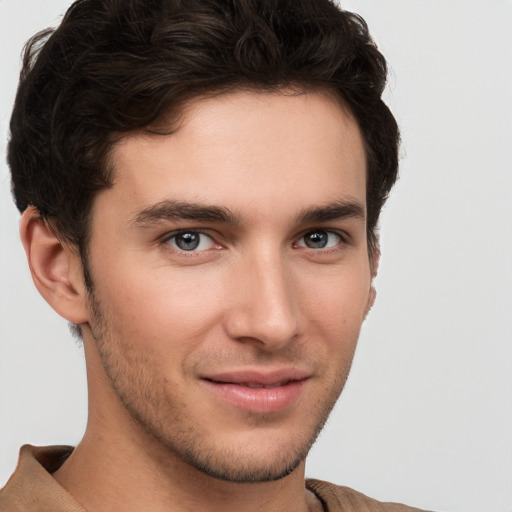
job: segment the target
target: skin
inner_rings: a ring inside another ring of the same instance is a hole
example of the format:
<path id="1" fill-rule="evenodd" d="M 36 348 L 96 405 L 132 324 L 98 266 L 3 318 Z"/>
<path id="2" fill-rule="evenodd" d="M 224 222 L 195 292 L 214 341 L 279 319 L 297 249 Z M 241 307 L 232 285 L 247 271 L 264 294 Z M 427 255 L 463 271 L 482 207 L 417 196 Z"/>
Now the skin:
<path id="1" fill-rule="evenodd" d="M 365 157 L 361 135 L 355 122 L 336 98 L 321 92 L 295 95 L 279 92 L 240 91 L 188 103 L 178 129 L 171 135 L 130 133 L 113 148 L 111 157 L 115 170 L 114 187 L 99 192 L 92 205 L 88 261 L 94 284 L 92 294 L 85 289 L 80 259 L 74 249 L 59 242 L 33 209 L 23 215 L 21 231 L 36 285 L 49 303 L 65 318 L 82 326 L 88 374 L 89 420 L 85 437 L 54 477 L 91 512 L 123 511 L 292 511 L 322 510 L 319 502 L 304 486 L 304 459 L 341 391 L 349 371 L 362 322 L 373 302 L 372 272 L 377 262 L 368 257 L 365 217 Z M 246 380 L 296 372 L 291 397 L 288 382 L 273 382 L 274 390 L 248 390 L 246 384 L 230 386 L 266 400 L 257 407 L 227 399 L 217 376 L 248 371 Z M 200 246 L 185 251 L 183 243 L 199 236 Z M 276 410 L 280 395 L 286 398 Z"/>

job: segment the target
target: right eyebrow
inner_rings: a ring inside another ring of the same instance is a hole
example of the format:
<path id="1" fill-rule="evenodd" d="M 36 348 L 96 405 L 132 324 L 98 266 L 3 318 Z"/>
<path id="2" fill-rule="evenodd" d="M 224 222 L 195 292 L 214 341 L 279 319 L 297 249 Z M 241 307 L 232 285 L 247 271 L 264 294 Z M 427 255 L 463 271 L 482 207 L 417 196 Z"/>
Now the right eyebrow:
<path id="1" fill-rule="evenodd" d="M 240 224 L 240 218 L 227 208 L 211 205 L 206 205 L 197 203 L 183 202 L 171 200 L 164 200 L 135 213 L 129 223 L 138 226 L 142 226 L 161 221 L 192 220 L 196 220 L 208 222 L 219 222 L 236 225 Z"/>

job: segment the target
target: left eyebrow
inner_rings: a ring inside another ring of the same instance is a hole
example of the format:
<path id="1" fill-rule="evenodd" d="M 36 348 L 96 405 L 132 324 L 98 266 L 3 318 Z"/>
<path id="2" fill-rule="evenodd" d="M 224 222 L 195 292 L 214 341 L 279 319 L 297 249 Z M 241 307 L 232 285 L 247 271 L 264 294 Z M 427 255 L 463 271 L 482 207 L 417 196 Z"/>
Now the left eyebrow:
<path id="1" fill-rule="evenodd" d="M 169 200 L 165 200 L 161 202 L 146 208 L 136 213 L 130 221 L 130 224 L 142 226 L 161 221 L 194 220 L 208 222 L 218 222 L 237 225 L 240 221 L 238 216 L 230 210 L 223 207 L 184 202 Z"/>
<path id="2" fill-rule="evenodd" d="M 364 206 L 359 202 L 354 200 L 352 201 L 340 201 L 323 206 L 309 208 L 300 213 L 297 219 L 297 223 L 313 223 L 340 220 L 346 218 L 354 218 L 364 220 L 366 216 Z"/>

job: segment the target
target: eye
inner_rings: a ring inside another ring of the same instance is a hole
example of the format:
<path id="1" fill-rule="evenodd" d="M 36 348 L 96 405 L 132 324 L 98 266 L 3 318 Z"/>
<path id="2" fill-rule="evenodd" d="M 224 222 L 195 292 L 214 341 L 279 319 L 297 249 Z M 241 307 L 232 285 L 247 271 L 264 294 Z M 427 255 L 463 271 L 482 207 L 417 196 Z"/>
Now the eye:
<path id="1" fill-rule="evenodd" d="M 303 235 L 299 241 L 297 246 L 304 247 L 315 249 L 326 249 L 337 246 L 342 241 L 342 237 L 338 234 L 334 232 L 325 230 L 312 230 Z"/>
<path id="2" fill-rule="evenodd" d="M 210 236 L 200 232 L 194 231 L 182 231 L 172 235 L 164 242 L 180 251 L 187 252 L 196 252 L 208 250 L 215 246 L 215 243 Z"/>

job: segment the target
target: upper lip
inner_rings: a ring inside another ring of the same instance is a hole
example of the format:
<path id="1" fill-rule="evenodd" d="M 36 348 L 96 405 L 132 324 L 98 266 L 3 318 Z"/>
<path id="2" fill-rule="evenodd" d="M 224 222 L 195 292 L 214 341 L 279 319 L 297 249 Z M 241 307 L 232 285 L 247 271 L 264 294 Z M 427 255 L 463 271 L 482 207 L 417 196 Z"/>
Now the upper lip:
<path id="1" fill-rule="evenodd" d="M 200 378 L 217 383 L 259 386 L 276 386 L 283 385 L 292 381 L 298 381 L 306 379 L 310 377 L 310 373 L 296 368 L 283 368 L 272 370 L 254 370 L 250 369 L 227 371 L 205 375 Z"/>

